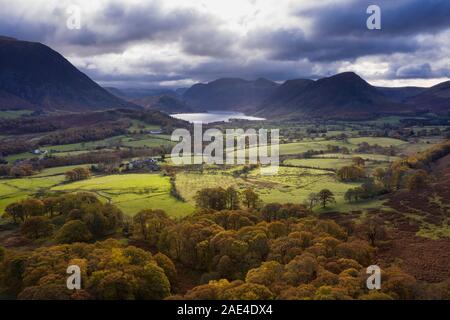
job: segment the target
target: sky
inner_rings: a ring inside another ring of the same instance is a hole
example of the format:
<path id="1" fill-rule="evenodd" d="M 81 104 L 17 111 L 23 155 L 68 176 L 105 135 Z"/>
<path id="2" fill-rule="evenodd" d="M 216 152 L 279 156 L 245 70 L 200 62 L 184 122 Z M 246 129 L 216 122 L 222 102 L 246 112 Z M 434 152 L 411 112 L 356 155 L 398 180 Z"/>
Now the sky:
<path id="1" fill-rule="evenodd" d="M 130 88 L 186 87 L 198 82 L 207 82 L 223 77 L 238 77 L 250 80 L 262 77 L 280 82 L 296 78 L 308 78 L 315 79 L 346 71 L 354 71 L 373 85 L 386 86 L 431 86 L 450 78 L 450 0 L 342 0 L 338 1 L 320 0 L 140 0 L 0 0 L 0 35 L 14 37 L 21 40 L 41 42 L 59 52 L 77 67 L 103 86 Z M 365 11 L 373 3 L 381 8 L 381 30 L 369 30 L 365 24 L 369 14 Z M 80 10 L 80 29 L 67 28 L 67 20 L 73 21 L 73 5 Z"/>

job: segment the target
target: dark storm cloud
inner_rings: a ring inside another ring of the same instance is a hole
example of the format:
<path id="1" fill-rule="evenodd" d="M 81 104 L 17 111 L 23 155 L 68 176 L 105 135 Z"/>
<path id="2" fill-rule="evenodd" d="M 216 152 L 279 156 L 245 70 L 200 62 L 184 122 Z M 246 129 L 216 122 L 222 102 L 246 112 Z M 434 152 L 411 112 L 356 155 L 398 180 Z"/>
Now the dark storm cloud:
<path id="1" fill-rule="evenodd" d="M 399 68 L 396 73 L 397 76 L 403 78 L 429 78 L 433 76 L 433 73 L 431 67 L 429 63 L 422 63 L 424 64 L 416 65 L 410 65 L 402 67 Z"/>
<path id="2" fill-rule="evenodd" d="M 118 73 L 103 73 L 99 70 L 85 69 L 81 68 L 85 72 L 101 83 L 113 83 L 119 87 L 127 87 L 134 86 L 141 87 L 158 86 L 158 82 L 164 82 L 171 81 L 175 82 L 171 87 L 180 87 L 175 81 L 186 81 L 207 82 L 218 78 L 233 77 L 240 77 L 248 80 L 252 80 L 258 78 L 265 78 L 277 81 L 283 81 L 287 79 L 300 78 L 319 78 L 311 68 L 311 64 L 289 61 L 275 61 L 268 63 L 264 60 L 260 60 L 248 61 L 239 63 L 232 59 L 214 59 L 214 60 L 193 65 L 187 64 L 173 64 L 160 62 L 142 63 L 138 69 L 143 71 L 131 74 L 133 75 L 125 75 Z M 146 74 L 145 70 L 152 70 L 152 74 Z"/>
<path id="3" fill-rule="evenodd" d="M 390 67 L 392 68 L 387 75 L 388 78 L 393 79 L 399 78 L 406 79 L 415 79 L 419 78 L 424 79 L 437 78 L 441 78 L 450 77 L 450 68 L 439 68 L 433 69 L 430 63 L 422 63 L 420 64 L 394 65 Z"/>
<path id="4" fill-rule="evenodd" d="M 424 33 L 434 33 L 450 27 L 450 1 L 445 0 L 354 0 L 352 1 L 337 1 L 317 8 L 305 10 L 299 10 L 297 13 L 299 17 L 304 18 L 312 17 L 313 21 L 313 29 L 316 35 L 340 35 L 344 34 L 351 35 L 367 35 L 375 33 L 366 28 L 366 20 L 368 16 L 365 11 L 369 5 L 378 5 L 381 9 L 382 30 L 378 34 L 389 36 L 396 35 L 414 35 Z"/>
<path id="5" fill-rule="evenodd" d="M 311 61 L 331 61 L 348 59 L 352 59 L 367 55 L 386 54 L 401 52 L 411 52 L 417 50 L 419 47 L 417 40 L 413 38 L 400 36 L 391 38 L 377 37 L 357 37 L 350 35 L 342 34 L 338 36 L 331 37 L 323 36 L 306 36 L 301 29 L 296 29 L 260 30 L 249 36 L 248 46 L 255 48 L 264 48 L 268 51 L 271 58 L 279 60 L 295 60 L 303 58 L 307 58 Z"/>
<path id="6" fill-rule="evenodd" d="M 424 0 L 374 1 L 353 1 L 335 2 L 312 9 L 297 10 L 296 15 L 301 19 L 308 19 L 312 25 L 307 35 L 299 28 L 287 28 L 258 30 L 254 31 L 249 38 L 247 45 L 253 48 L 263 48 L 268 51 L 269 58 L 282 60 L 291 60 L 307 58 L 311 61 L 329 61 L 353 59 L 370 55 L 402 53 L 410 53 L 425 49 L 431 49 L 420 42 L 417 36 L 437 33 L 450 28 L 450 1 L 438 0 L 422 1 Z M 370 4 L 378 4 L 381 9 L 381 30 L 369 30 L 366 26 L 366 21 L 369 15 L 365 11 Z"/>
<path id="7" fill-rule="evenodd" d="M 7 10 L 0 11 L 0 32 L 21 39 L 43 42 L 56 46 L 62 50 L 69 48 L 71 53 L 86 54 L 112 52 L 119 52 L 126 48 L 130 43 L 136 43 L 148 41 L 159 41 L 164 43 L 181 41 L 187 32 L 187 43 L 192 34 L 192 30 L 201 31 L 209 27 L 211 33 L 217 31 L 209 25 L 211 18 L 191 9 L 181 9 L 163 10 L 162 1 L 146 1 L 139 4 L 128 5 L 125 1 L 112 1 L 93 14 L 82 8 L 81 14 L 82 28 L 78 30 L 71 30 L 66 27 L 66 21 L 68 17 L 66 11 L 67 3 L 52 9 L 47 13 L 50 20 L 39 17 L 35 19 L 21 19 Z M 218 34 L 216 40 L 216 48 L 220 47 Z M 186 49 L 196 51 L 190 46 L 186 45 Z"/>

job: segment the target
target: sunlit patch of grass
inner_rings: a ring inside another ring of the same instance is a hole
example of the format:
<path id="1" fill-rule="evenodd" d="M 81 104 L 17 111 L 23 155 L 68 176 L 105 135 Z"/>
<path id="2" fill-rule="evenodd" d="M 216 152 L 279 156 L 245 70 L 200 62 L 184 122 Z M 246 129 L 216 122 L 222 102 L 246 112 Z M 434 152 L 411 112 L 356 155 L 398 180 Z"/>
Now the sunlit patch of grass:
<path id="1" fill-rule="evenodd" d="M 53 191 L 64 191 L 68 192 L 85 191 L 93 192 L 105 201 L 109 201 L 116 205 L 126 213 L 132 215 L 143 209 L 161 209 L 165 211 L 170 215 L 174 217 L 180 217 L 189 214 L 193 211 L 193 207 L 189 204 L 175 199 L 170 193 L 170 185 L 169 178 L 158 174 L 125 174 L 121 175 L 111 175 L 99 177 L 95 177 L 90 179 L 57 186 L 51 189 Z"/>

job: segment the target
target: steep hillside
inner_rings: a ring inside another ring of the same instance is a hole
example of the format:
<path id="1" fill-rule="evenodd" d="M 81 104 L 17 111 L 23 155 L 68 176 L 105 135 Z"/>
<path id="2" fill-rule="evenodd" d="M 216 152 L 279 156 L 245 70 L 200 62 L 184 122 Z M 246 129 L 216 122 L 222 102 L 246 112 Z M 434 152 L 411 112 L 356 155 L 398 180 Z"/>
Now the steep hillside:
<path id="1" fill-rule="evenodd" d="M 450 81 L 446 81 L 436 85 L 428 89 L 417 95 L 406 100 L 407 103 L 415 106 L 422 109 L 426 109 L 437 113 L 450 111 Z"/>
<path id="2" fill-rule="evenodd" d="M 167 113 L 173 113 L 192 112 L 193 110 L 182 101 L 174 94 L 168 95 L 170 94 L 162 94 L 164 95 L 150 96 L 138 99 L 132 100 L 134 103 L 148 109 L 158 110 Z"/>
<path id="3" fill-rule="evenodd" d="M 417 95 L 427 90 L 427 88 L 419 87 L 376 87 L 379 91 L 383 93 L 386 97 L 392 100 L 399 102 L 404 102 L 408 99 Z"/>
<path id="4" fill-rule="evenodd" d="M 96 110 L 116 108 L 136 108 L 137 106 L 112 95 L 75 67 L 60 54 L 41 43 L 23 41 L 2 37 L 0 41 L 0 109 L 30 109 L 71 110 L 75 111 L 86 110 Z"/>
<path id="5" fill-rule="evenodd" d="M 369 84 L 353 72 L 345 72 L 334 76 L 320 79 L 316 81 L 304 80 L 294 80 L 288 81 L 278 88 L 272 96 L 265 100 L 260 109 L 256 114 L 267 117 L 274 116 L 294 118 L 308 117 L 361 118 L 380 113 L 386 113 L 403 112 L 409 110 L 405 106 L 390 99 L 374 87 Z"/>

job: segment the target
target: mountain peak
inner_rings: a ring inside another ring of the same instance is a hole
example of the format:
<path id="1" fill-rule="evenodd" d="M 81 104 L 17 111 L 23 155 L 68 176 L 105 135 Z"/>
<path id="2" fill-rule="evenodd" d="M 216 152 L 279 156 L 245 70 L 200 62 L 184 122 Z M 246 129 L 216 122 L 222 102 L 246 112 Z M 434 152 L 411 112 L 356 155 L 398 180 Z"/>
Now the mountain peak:
<path id="1" fill-rule="evenodd" d="M 388 100 L 384 95 L 354 72 L 345 72 L 329 77 L 320 79 L 316 81 L 301 79 L 287 81 L 281 86 L 276 91 L 265 103 L 258 115 L 269 117 L 270 116 L 301 117 L 305 116 L 322 117 L 324 116 L 361 118 L 375 113 L 386 112 L 393 112 L 403 110 L 401 106 Z"/>
<path id="2" fill-rule="evenodd" d="M 114 96 L 101 87 L 86 75 L 80 71 L 61 55 L 44 44 L 36 42 L 21 41 L 7 37 L 0 37 L 0 89 L 3 98 L 0 102 L 0 108 L 10 108 L 10 101 L 15 101 L 15 108 L 29 108 L 63 110 L 89 110 L 123 108 L 137 108 L 137 106 Z"/>
<path id="3" fill-rule="evenodd" d="M 360 81 L 367 82 L 357 74 L 356 73 L 351 71 L 346 71 L 348 72 L 342 72 L 324 79 L 342 80 L 347 81 Z"/>

